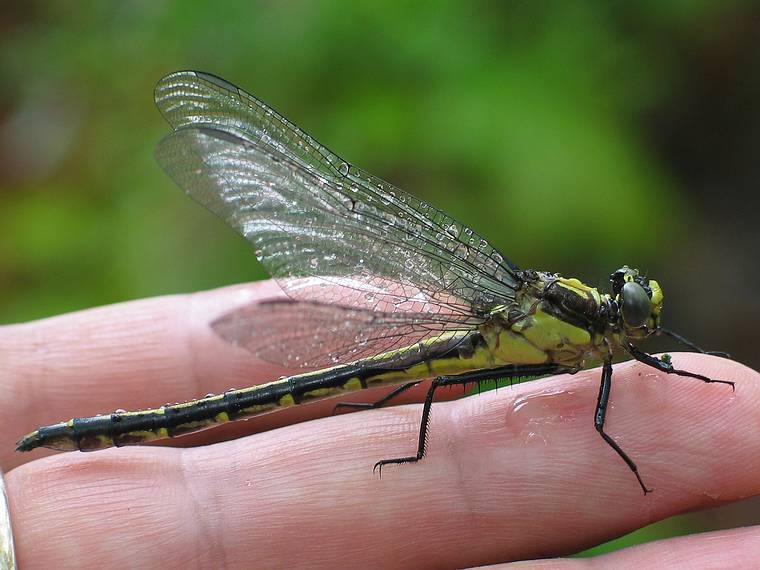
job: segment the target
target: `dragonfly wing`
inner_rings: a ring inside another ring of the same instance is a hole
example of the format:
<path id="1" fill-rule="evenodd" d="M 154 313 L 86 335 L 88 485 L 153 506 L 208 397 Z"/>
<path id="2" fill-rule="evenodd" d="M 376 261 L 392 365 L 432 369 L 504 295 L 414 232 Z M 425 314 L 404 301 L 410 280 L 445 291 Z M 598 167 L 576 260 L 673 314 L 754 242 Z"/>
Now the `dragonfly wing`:
<path id="1" fill-rule="evenodd" d="M 460 305 L 460 310 L 482 312 L 513 299 L 518 269 L 478 235 L 438 209 L 349 164 L 265 104 L 231 84 L 212 75 L 195 72 L 178 72 L 161 79 L 156 89 L 156 103 L 176 131 L 161 142 L 156 154 L 160 163 L 186 192 L 231 224 L 256 246 L 257 256 L 293 299 L 344 304 L 378 310 L 411 310 L 406 301 L 412 298 L 434 301 L 441 305 Z M 311 284 L 292 284 L 291 278 L 312 277 Z M 336 284 L 345 290 L 338 295 Z"/>
<path id="2" fill-rule="evenodd" d="M 428 312 L 417 313 L 407 312 L 386 313 L 336 305 L 278 300 L 249 304 L 224 315 L 212 323 L 213 330 L 227 342 L 245 348 L 263 360 L 293 368 L 318 368 L 356 360 L 402 349 L 405 354 L 395 354 L 388 360 L 403 366 L 404 355 L 416 361 L 439 354 L 461 342 L 463 333 L 474 329 L 479 322 L 471 317 L 444 317 Z"/>
<path id="3" fill-rule="evenodd" d="M 272 146 L 289 157 L 298 159 L 326 175 L 340 172 L 345 161 L 325 147 L 273 109 L 248 93 L 225 80 L 211 74 L 195 71 L 179 71 L 166 76 L 159 81 L 155 89 L 155 102 L 163 116 L 175 130 L 188 125 L 212 125 L 222 130 L 240 135 L 251 140 L 259 141 Z"/>

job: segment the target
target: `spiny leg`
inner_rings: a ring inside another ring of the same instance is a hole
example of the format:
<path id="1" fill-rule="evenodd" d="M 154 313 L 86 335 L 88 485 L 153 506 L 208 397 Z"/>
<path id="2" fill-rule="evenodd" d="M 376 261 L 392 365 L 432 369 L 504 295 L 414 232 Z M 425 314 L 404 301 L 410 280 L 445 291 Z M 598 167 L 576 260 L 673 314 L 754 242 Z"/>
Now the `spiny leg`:
<path id="1" fill-rule="evenodd" d="M 722 351 L 706 351 L 679 334 L 667 329 L 659 328 L 657 334 L 668 336 L 687 347 L 699 353 L 726 358 L 731 358 L 729 353 Z"/>
<path id="2" fill-rule="evenodd" d="M 669 374 L 675 374 L 680 376 L 694 378 L 702 381 L 706 383 L 716 383 L 725 384 L 731 386 L 733 391 L 735 391 L 735 383 L 731 381 L 713 379 L 700 374 L 674 368 L 672 364 L 669 360 L 659 359 L 641 350 L 629 342 L 626 349 L 634 359 L 650 366 L 662 372 Z"/>
<path id="3" fill-rule="evenodd" d="M 615 441 L 615 440 L 604 431 L 604 426 L 611 388 L 613 372 L 611 358 L 609 357 L 604 360 L 602 371 L 602 375 L 594 420 L 594 427 L 604 440 L 625 462 L 634 474 L 638 481 L 645 495 L 653 490 L 646 487 L 638 471 L 637 465 Z"/>
<path id="4" fill-rule="evenodd" d="M 611 359 L 607 358 L 604 362 L 601 382 L 594 423 L 597 430 L 603 438 L 627 464 L 636 477 L 645 494 L 652 491 L 645 486 L 634 462 L 604 430 L 604 424 L 611 387 L 612 373 Z M 657 358 L 641 350 L 629 342 L 626 348 L 633 358 L 662 372 L 698 379 L 706 383 L 719 383 L 729 385 L 735 390 L 735 383 L 730 381 L 716 380 L 700 374 L 674 368 L 670 361 Z"/>
<path id="5" fill-rule="evenodd" d="M 497 379 L 547 375 L 575 371 L 568 367 L 555 364 L 541 364 L 539 365 L 512 365 L 491 369 L 475 371 L 453 376 L 441 376 L 433 380 L 424 400 L 419 433 L 417 450 L 416 455 L 378 461 L 373 468 L 373 472 L 377 470 L 381 474 L 384 465 L 393 464 L 414 463 L 422 459 L 425 454 L 430 415 L 434 395 L 437 389 L 443 386 L 450 386 Z"/>
<path id="6" fill-rule="evenodd" d="M 362 410 L 371 409 L 375 409 L 383 406 L 395 398 L 400 394 L 421 383 L 421 381 L 416 381 L 403 384 L 398 386 L 380 399 L 373 403 L 359 403 L 345 402 L 337 403 L 333 409 L 333 415 L 340 409 L 357 409 Z"/>

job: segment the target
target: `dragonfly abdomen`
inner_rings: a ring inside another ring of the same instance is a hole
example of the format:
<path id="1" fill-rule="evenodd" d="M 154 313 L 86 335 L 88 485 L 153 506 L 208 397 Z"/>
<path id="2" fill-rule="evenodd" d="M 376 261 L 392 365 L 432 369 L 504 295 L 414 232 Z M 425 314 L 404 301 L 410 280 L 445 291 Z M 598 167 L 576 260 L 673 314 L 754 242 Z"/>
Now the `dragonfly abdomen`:
<path id="1" fill-rule="evenodd" d="M 326 369 L 281 378 L 268 383 L 176 404 L 168 404 L 157 408 L 131 412 L 121 411 L 84 418 L 79 418 L 40 428 L 21 439 L 17 444 L 17 451 L 28 451 L 40 447 L 66 451 L 92 451 L 114 446 L 138 445 L 149 441 L 173 437 L 203 430 L 218 424 L 254 416 L 294 405 L 332 397 L 370 387 L 395 385 L 420 380 L 441 373 L 458 373 L 491 364 L 483 359 L 483 351 L 463 355 L 451 354 L 445 359 L 433 349 L 428 359 L 407 360 L 406 365 L 389 368 L 388 361 L 396 353 L 404 353 L 404 348 L 384 355 Z M 450 347 L 450 339 L 442 343 L 442 352 Z"/>
<path id="2" fill-rule="evenodd" d="M 137 445 L 148 441 L 173 437 L 202 430 L 218 424 L 265 413 L 273 410 L 362 388 L 366 386 L 357 375 L 360 371 L 356 365 L 347 365 L 311 373 L 283 378 L 269 383 L 238 390 L 229 390 L 224 393 L 176 404 L 168 404 L 157 408 L 131 412 L 121 411 L 84 418 L 79 418 L 40 428 L 21 439 L 17 445 L 17 451 L 28 451 L 40 446 L 60 450 L 92 451 L 114 446 Z"/>

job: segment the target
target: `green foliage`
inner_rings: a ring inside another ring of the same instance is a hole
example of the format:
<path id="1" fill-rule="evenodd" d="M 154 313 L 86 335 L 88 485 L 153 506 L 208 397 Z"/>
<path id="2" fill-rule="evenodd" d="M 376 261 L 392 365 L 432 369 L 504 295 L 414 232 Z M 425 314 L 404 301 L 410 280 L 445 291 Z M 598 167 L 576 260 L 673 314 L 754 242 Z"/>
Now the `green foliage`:
<path id="1" fill-rule="evenodd" d="M 447 3 L 432 11 L 427 3 L 288 2 L 197 4 L 89 2 L 88 7 L 71 11 L 66 3 L 41 4 L 20 14 L 4 40 L 2 97 L 10 119 L 3 136 L 10 162 L 0 196 L 3 236 L 0 248 L 0 314 L 5 322 L 145 295 L 210 287 L 263 276 L 244 243 L 180 195 L 151 159 L 152 146 L 167 129 L 151 102 L 153 83 L 164 73 L 181 68 L 199 68 L 220 74 L 268 101 L 342 155 L 450 211 L 483 232 L 521 265 L 572 267 L 581 258 L 585 266 L 609 268 L 621 259 L 650 259 L 660 241 L 679 228 L 683 197 L 653 152 L 634 120 L 669 90 L 667 60 L 653 60 L 645 44 L 620 29 L 624 18 L 597 4 L 560 5 Z M 706 15 L 702 6 L 697 15 L 686 9 L 668 15 L 676 24 Z M 646 233 L 617 230 L 646 223 Z M 635 10 L 639 19 L 653 17 L 645 10 Z"/>

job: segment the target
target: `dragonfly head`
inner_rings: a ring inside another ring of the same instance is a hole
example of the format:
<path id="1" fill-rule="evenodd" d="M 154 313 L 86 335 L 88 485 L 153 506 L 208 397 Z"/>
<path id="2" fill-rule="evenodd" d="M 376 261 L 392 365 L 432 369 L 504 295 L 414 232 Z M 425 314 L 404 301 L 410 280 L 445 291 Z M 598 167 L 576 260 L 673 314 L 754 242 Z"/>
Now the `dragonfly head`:
<path id="1" fill-rule="evenodd" d="M 638 270 L 624 266 L 611 274 L 612 297 L 619 307 L 619 325 L 626 335 L 632 338 L 643 338 L 655 332 L 660 327 L 660 317 L 663 299 L 663 292 L 657 281 L 648 278 L 639 274 Z"/>

